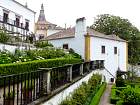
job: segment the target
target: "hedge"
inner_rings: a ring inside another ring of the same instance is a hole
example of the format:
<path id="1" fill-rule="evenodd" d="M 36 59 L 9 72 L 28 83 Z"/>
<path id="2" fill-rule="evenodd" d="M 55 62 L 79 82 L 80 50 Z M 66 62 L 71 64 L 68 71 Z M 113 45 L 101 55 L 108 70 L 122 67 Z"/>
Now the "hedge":
<path id="1" fill-rule="evenodd" d="M 117 102 L 118 100 L 119 102 L 120 97 L 119 96 L 120 92 L 126 88 L 127 87 L 117 87 L 114 85 L 113 85 L 111 90 L 110 103 L 112 104 L 116 104 Z"/>
<path id="2" fill-rule="evenodd" d="M 0 67 L 0 76 L 6 75 L 17 74 L 21 73 L 34 71 L 41 67 L 42 68 L 48 68 L 62 66 L 66 64 L 70 64 L 83 62 L 80 60 L 82 59 L 71 59 L 61 58 L 57 58 L 55 59 L 39 60 L 32 61 L 28 62 L 15 63 L 9 64 L 1 64 Z"/>
<path id="3" fill-rule="evenodd" d="M 95 95 L 92 100 L 90 105 L 98 105 L 101 97 L 106 88 L 106 83 L 103 83 L 100 88 Z"/>
<path id="4" fill-rule="evenodd" d="M 88 98 L 92 95 L 90 94 L 95 95 L 92 93 L 96 93 L 97 90 L 100 85 L 101 81 L 101 75 L 97 74 L 93 74 L 93 75 L 88 81 L 88 83 L 84 82 L 81 84 L 83 85 L 81 85 L 71 93 L 71 95 L 69 96 L 58 105 L 89 105 L 87 101 L 88 101 Z"/>

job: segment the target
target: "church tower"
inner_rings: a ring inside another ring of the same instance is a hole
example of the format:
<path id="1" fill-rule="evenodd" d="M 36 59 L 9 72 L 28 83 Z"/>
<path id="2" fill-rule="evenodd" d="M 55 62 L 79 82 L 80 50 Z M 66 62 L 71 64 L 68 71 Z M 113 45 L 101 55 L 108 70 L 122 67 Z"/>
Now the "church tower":
<path id="1" fill-rule="evenodd" d="M 44 8 L 43 4 L 42 3 L 40 13 L 37 21 L 35 25 L 35 33 L 37 36 L 37 38 L 38 36 L 40 40 L 41 39 L 47 36 L 47 22 L 45 17 Z"/>

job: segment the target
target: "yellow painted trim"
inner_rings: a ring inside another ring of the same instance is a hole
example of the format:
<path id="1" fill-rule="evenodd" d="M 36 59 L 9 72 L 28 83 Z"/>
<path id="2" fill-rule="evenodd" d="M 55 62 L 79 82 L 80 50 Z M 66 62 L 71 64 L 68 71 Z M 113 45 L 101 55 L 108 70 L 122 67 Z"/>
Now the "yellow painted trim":
<path id="1" fill-rule="evenodd" d="M 90 61 L 90 42 L 91 38 L 89 34 L 87 32 L 87 35 L 85 35 L 85 61 Z"/>
<path id="2" fill-rule="evenodd" d="M 128 43 L 126 41 L 126 71 L 128 67 Z"/>

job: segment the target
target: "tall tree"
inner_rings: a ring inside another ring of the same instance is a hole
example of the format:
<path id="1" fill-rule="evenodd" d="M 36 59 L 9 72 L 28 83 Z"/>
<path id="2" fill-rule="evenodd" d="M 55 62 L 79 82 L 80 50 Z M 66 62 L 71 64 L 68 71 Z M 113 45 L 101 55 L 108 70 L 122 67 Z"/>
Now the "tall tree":
<path id="1" fill-rule="evenodd" d="M 134 66 L 138 61 L 139 63 L 140 51 L 140 46 L 139 48 L 140 42 L 140 33 L 138 29 L 130 23 L 128 19 L 124 19 L 118 16 L 116 16 L 108 14 L 100 14 L 102 15 L 98 15 L 95 19 L 95 20 L 94 24 L 90 27 L 95 30 L 103 33 L 107 35 L 114 34 L 127 41 L 128 41 L 128 46 L 129 50 L 128 48 L 129 63 L 133 64 Z"/>

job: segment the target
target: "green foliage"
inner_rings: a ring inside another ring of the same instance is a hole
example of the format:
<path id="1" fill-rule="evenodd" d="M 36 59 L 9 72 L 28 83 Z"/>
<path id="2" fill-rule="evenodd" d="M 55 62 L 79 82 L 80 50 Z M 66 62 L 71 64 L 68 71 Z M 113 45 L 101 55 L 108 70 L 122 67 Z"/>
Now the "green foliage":
<path id="1" fill-rule="evenodd" d="M 140 88 L 138 84 L 135 84 L 134 88 L 133 86 L 132 88 L 129 84 L 127 87 L 115 87 L 115 84 L 112 88 L 111 93 L 111 97 L 110 100 L 111 98 L 111 102 L 112 104 L 121 105 L 140 105 L 140 101 L 139 103 L 140 97 Z"/>
<path id="2" fill-rule="evenodd" d="M 10 51 L 5 50 L 4 51 L 0 51 L 0 64 L 12 63 L 11 62 L 13 61 L 12 57 L 13 57 L 12 53 L 8 52 Z"/>
<path id="3" fill-rule="evenodd" d="M 123 100 L 123 105 L 140 105 L 140 95 L 139 90 L 138 92 L 136 88 L 132 88 L 129 86 L 125 89 L 124 90 L 120 95 L 122 102 Z"/>
<path id="4" fill-rule="evenodd" d="M 0 43 L 5 43 L 9 40 L 9 36 L 5 33 L 7 32 L 1 31 L 0 32 Z"/>
<path id="5" fill-rule="evenodd" d="M 23 86 L 23 90 L 24 92 L 26 88 L 26 92 L 28 90 L 32 90 L 34 88 L 34 84 L 33 84 L 35 80 L 33 79 L 31 80 L 26 80 L 26 83 L 25 81 L 23 82 L 24 88 Z M 32 80 L 32 85 L 31 83 Z"/>
<path id="6" fill-rule="evenodd" d="M 62 66 L 66 64 L 69 64 L 78 63 L 82 61 L 79 59 L 68 59 L 62 58 L 58 58 L 56 59 L 52 59 L 42 60 L 38 60 L 27 62 L 16 63 L 8 64 L 4 64 L 0 65 L 0 75 L 5 75 L 16 74 L 21 73 L 34 71 L 41 67 L 44 68 L 48 68 Z"/>
<path id="7" fill-rule="evenodd" d="M 61 49 L 57 49 L 51 48 L 53 49 L 49 49 L 45 48 L 47 49 L 32 50 L 26 51 L 27 55 L 28 56 L 32 59 L 35 60 L 46 59 L 50 59 L 63 57 L 67 54 Z"/>
<path id="8" fill-rule="evenodd" d="M 125 85 L 125 80 L 120 76 L 118 76 L 116 80 L 116 87 L 124 87 Z"/>
<path id="9" fill-rule="evenodd" d="M 14 98 L 15 96 L 15 91 L 11 91 L 9 94 L 9 91 L 6 95 L 5 93 L 5 99 L 9 100 Z"/>
<path id="10" fill-rule="evenodd" d="M 115 86 L 115 85 L 113 85 L 111 90 L 111 94 L 110 99 L 111 104 L 116 104 L 116 102 L 121 98 L 116 94 L 117 92 L 116 93 L 117 89 Z"/>
<path id="11" fill-rule="evenodd" d="M 130 23 L 128 19 L 124 19 L 118 16 L 115 16 L 107 14 L 101 14 L 103 15 L 98 15 L 95 22 L 91 27 L 92 28 L 97 31 L 101 32 L 107 35 L 114 34 L 118 36 L 123 39 L 127 40 L 128 42 L 128 52 L 129 63 L 133 64 L 133 65 L 137 63 L 139 61 L 140 53 L 140 46 L 139 48 L 140 40 L 140 33 L 138 29 Z"/>
<path id="12" fill-rule="evenodd" d="M 49 46 L 49 47 L 53 47 L 53 45 L 47 41 L 37 41 L 35 44 L 36 47 L 39 48 L 43 48 Z"/>
<path id="13" fill-rule="evenodd" d="M 72 54 L 74 58 L 77 58 L 81 59 L 82 58 L 81 55 L 80 55 L 76 53 L 75 52 L 71 47 L 69 50 L 69 54 Z"/>
<path id="14" fill-rule="evenodd" d="M 116 105 L 123 105 L 123 101 L 122 100 L 118 100 L 120 101 L 117 101 Z"/>
<path id="15" fill-rule="evenodd" d="M 101 97 L 106 88 L 106 83 L 103 83 L 100 88 L 95 95 L 92 100 L 90 105 L 98 105 Z"/>
<path id="16" fill-rule="evenodd" d="M 72 94 L 59 104 L 62 105 L 81 105 L 88 104 L 86 105 L 90 104 L 91 99 L 88 103 L 87 100 L 88 98 L 94 95 L 95 95 L 96 91 L 97 93 L 98 88 L 100 85 L 101 80 L 101 76 L 97 74 L 93 74 L 93 76 L 89 79 L 88 83 L 83 82 L 82 85 L 81 85 L 75 90 L 74 91 Z M 92 83 L 92 80 L 94 80 L 94 83 Z M 95 87 L 94 89 L 91 87 Z M 95 83 L 97 84 L 94 84 Z"/>
<path id="17" fill-rule="evenodd" d="M 76 57 L 72 55 L 73 54 L 66 53 L 63 49 L 49 48 L 44 48 L 44 49 L 28 50 L 22 50 L 16 49 L 14 54 L 6 50 L 2 51 L 0 51 L 0 64 L 15 63 L 26 62 L 36 60 L 52 59 L 57 58 L 67 58 L 69 59 L 76 58 Z M 80 57 L 77 57 L 77 59 L 78 58 Z"/>

